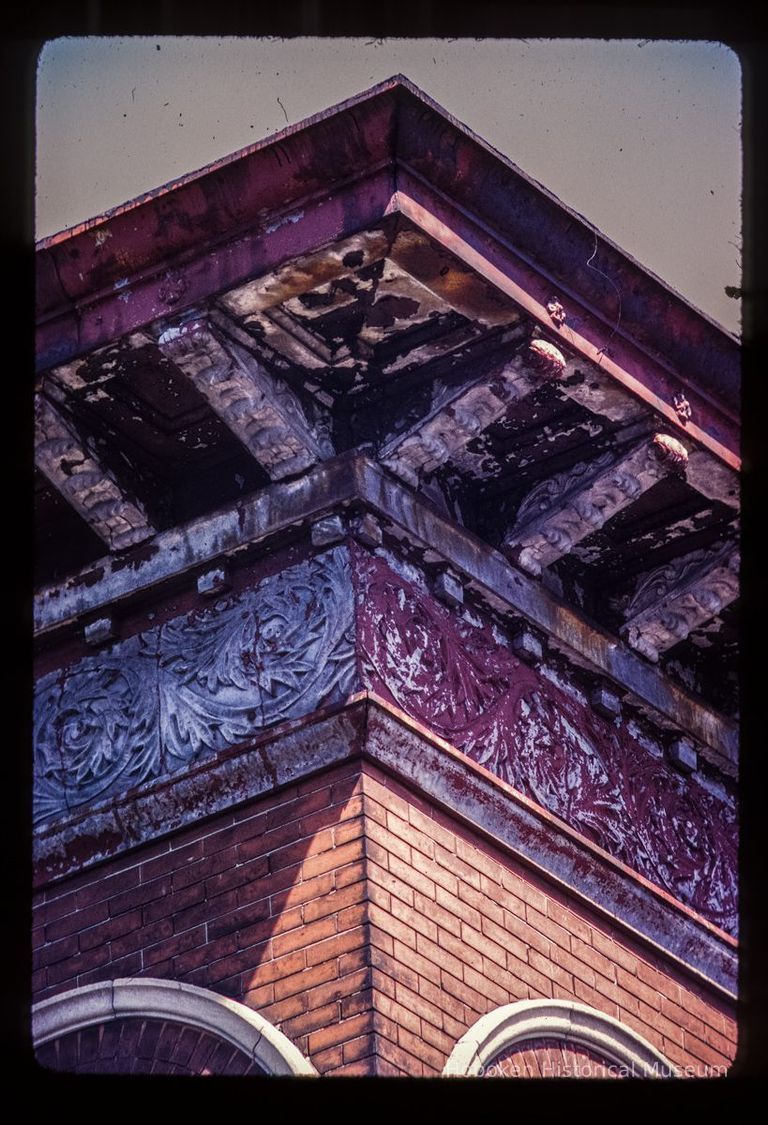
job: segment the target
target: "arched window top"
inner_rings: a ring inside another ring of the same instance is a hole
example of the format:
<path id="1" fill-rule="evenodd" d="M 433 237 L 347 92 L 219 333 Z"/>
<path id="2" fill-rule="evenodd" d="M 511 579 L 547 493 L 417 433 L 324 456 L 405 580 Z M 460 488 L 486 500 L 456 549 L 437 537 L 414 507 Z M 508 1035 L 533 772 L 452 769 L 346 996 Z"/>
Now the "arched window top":
<path id="1" fill-rule="evenodd" d="M 615 1019 L 578 1002 L 555 1000 L 520 1001 L 497 1008 L 477 1021 L 456 1044 L 443 1071 L 444 1076 L 475 1076 L 484 1074 L 496 1058 L 510 1047 L 530 1040 L 551 1039 L 585 1048 L 626 1069 L 629 1075 L 643 1077 L 669 1077 L 675 1073 L 675 1067 L 655 1048 L 638 1034 Z"/>
<path id="2" fill-rule="evenodd" d="M 204 1030 L 236 1047 L 268 1074 L 288 1076 L 317 1076 L 317 1071 L 284 1034 L 257 1013 L 236 1001 L 199 987 L 179 982 L 150 978 L 124 978 L 74 989 L 34 1005 L 32 1011 L 32 1034 L 35 1047 L 91 1025 L 134 1017 L 164 1020 Z"/>

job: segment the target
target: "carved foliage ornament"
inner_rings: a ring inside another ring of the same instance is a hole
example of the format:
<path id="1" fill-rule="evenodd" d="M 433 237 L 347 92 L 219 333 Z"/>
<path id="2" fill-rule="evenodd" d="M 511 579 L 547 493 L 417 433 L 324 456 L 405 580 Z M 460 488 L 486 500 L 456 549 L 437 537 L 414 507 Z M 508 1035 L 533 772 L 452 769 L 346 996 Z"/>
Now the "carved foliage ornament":
<path id="1" fill-rule="evenodd" d="M 711 793 L 696 777 L 683 777 L 666 762 L 515 657 L 505 638 L 487 624 L 448 608 L 396 573 L 383 561 L 353 547 L 357 640 L 364 684 L 645 876 L 726 930 L 736 928 L 736 819 L 731 799 Z M 39 681 L 35 717 L 35 818 L 42 822 L 175 772 L 248 738 L 263 728 L 346 696 L 356 688 L 355 613 L 348 550 L 340 547 L 262 580 L 256 587 L 134 637 Z"/>
<path id="2" fill-rule="evenodd" d="M 663 441 L 663 435 L 656 435 L 651 443 L 644 441 L 620 455 L 607 451 L 590 462 L 582 462 L 536 485 L 520 506 L 515 525 L 505 540 L 506 548 L 516 550 L 519 564 L 537 576 L 543 568 L 569 552 L 576 544 L 604 526 L 616 513 L 634 501 L 679 462 L 677 450 Z"/>
<path id="3" fill-rule="evenodd" d="M 64 670 L 43 676 L 38 685 L 35 714 L 35 820 L 45 820 L 182 769 L 208 755 L 224 750 L 272 724 L 309 712 L 352 691 L 355 677 L 353 608 L 346 552 L 340 548 L 264 579 L 258 586 L 119 643 L 103 655 L 88 657 Z"/>
<path id="4" fill-rule="evenodd" d="M 689 636 L 691 631 L 716 615 L 738 597 L 740 553 L 732 541 L 715 549 L 699 549 L 653 570 L 640 579 L 625 610 L 626 621 L 621 631 L 631 646 L 656 662 L 660 654 Z"/>
<path id="5" fill-rule="evenodd" d="M 265 370 L 248 351 L 233 340 L 227 339 L 206 320 L 193 320 L 162 332 L 158 341 L 163 351 L 192 381 L 219 416 L 273 479 L 280 479 L 311 467 L 321 457 L 318 443 L 289 388 L 282 385 Z"/>
<path id="6" fill-rule="evenodd" d="M 684 778 L 663 759 L 643 747 L 623 729 L 618 729 L 517 659 L 487 624 L 471 624 L 396 574 L 383 560 L 360 555 L 356 564 L 359 639 L 365 684 L 638 872 L 725 929 L 736 928 L 736 823 L 733 804 L 710 793 L 696 778 Z"/>
<path id="7" fill-rule="evenodd" d="M 406 433 L 387 443 L 381 451 L 382 462 L 409 483 L 417 486 L 421 475 L 430 473 L 448 461 L 460 463 L 469 443 L 503 415 L 509 404 L 523 397 L 535 389 L 535 380 L 529 379 L 519 362 L 513 360 L 489 378 L 485 377 L 433 409 L 430 415 Z"/>
<path id="8" fill-rule="evenodd" d="M 35 462 L 48 479 L 112 550 L 121 550 L 141 542 L 155 533 L 138 501 L 128 499 L 108 471 L 86 449 L 55 408 L 41 393 L 35 399 Z"/>

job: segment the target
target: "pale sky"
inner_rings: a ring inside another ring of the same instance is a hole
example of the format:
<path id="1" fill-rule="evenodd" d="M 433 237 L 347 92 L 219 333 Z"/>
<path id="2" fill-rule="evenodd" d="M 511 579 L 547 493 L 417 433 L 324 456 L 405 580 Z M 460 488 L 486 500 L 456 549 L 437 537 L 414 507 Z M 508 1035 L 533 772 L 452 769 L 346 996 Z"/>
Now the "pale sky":
<path id="1" fill-rule="evenodd" d="M 36 226 L 38 239 L 74 225 L 331 106 L 399 72 L 708 315 L 734 333 L 739 331 L 739 303 L 723 291 L 741 284 L 741 71 L 737 56 L 721 43 L 595 40 L 131 37 L 53 39 L 43 47 L 38 66 Z"/>

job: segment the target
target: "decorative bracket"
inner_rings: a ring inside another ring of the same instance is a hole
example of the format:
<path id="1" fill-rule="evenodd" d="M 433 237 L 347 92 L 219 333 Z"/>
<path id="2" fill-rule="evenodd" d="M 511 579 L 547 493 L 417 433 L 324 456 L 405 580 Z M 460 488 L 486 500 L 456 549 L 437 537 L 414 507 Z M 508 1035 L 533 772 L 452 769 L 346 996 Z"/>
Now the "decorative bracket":
<path id="1" fill-rule="evenodd" d="M 741 555 L 732 542 L 715 550 L 700 550 L 679 558 L 650 572 L 641 579 L 625 612 L 627 619 L 620 632 L 631 646 L 654 662 L 658 661 L 660 654 L 686 638 L 692 630 L 705 623 L 737 598 L 739 590 L 738 573 Z"/>
<path id="2" fill-rule="evenodd" d="M 131 500 L 125 495 L 112 475 L 84 445 L 75 432 L 43 394 L 37 394 L 35 401 L 35 463 L 51 483 L 83 518 L 111 550 L 121 550 L 140 543 L 156 533 L 138 500 Z"/>
<path id="3" fill-rule="evenodd" d="M 609 519 L 651 487 L 676 465 L 684 465 L 688 455 L 680 442 L 658 433 L 651 442 L 646 441 L 618 457 L 607 451 L 592 462 L 583 462 L 538 484 L 524 500 L 518 511 L 515 525 L 505 539 L 504 548 L 516 557 L 520 566 L 533 575 L 539 575 L 544 568 L 570 552 L 576 544 L 603 526 Z"/>
<path id="4" fill-rule="evenodd" d="M 270 374 L 247 349 L 224 333 L 208 319 L 198 319 L 168 328 L 159 335 L 158 343 L 162 351 L 193 383 L 206 398 L 216 413 L 275 481 L 307 470 L 327 455 L 290 389 Z"/>

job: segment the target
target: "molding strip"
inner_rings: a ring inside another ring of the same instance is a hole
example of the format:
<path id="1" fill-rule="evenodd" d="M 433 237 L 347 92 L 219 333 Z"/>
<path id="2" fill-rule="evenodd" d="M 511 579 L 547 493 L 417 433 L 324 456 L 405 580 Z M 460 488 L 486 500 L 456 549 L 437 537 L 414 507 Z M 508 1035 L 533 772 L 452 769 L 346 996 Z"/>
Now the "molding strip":
<path id="1" fill-rule="evenodd" d="M 579 302 L 579 312 L 586 335 L 570 327 L 558 328 L 557 335 L 567 346 L 608 374 L 629 392 L 657 412 L 675 430 L 700 443 L 733 469 L 741 467 L 736 426 L 716 404 L 710 402 L 691 384 L 663 369 L 661 365 L 628 341 L 614 342 L 611 348 L 620 354 L 621 362 L 609 357 L 607 347 L 599 348 L 594 341 L 605 338 L 605 327 Z M 436 207 L 432 198 L 435 191 L 404 170 L 398 177 L 398 189 L 393 195 L 387 213 L 401 213 L 508 296 L 551 333 L 553 328 L 544 287 L 553 285 L 540 270 L 523 264 L 495 235 L 483 231 L 462 211 L 462 220 L 449 227 L 438 215 L 438 209 L 447 211 L 447 200 Z M 674 396 L 683 385 L 696 407 L 693 417 L 706 418 L 706 428 L 689 419 L 683 426 L 674 404 Z M 479 250 L 479 245 L 488 245 L 490 253 Z M 412 195 L 401 190 L 406 183 Z M 461 237 L 458 230 L 463 230 L 468 238 Z"/>
<path id="2" fill-rule="evenodd" d="M 676 964 L 679 969 L 734 1000 L 737 977 L 737 941 L 615 858 L 374 694 L 362 691 L 340 705 L 266 731 L 263 736 L 179 776 L 152 785 L 131 796 L 103 803 L 87 813 L 34 834 L 37 886 L 43 886 L 211 816 L 219 814 L 309 776 L 361 756 L 414 789 L 427 794 L 451 816 L 470 826 L 558 887 Z"/>
<path id="3" fill-rule="evenodd" d="M 481 1074 L 505 1048 L 538 1037 L 554 1037 L 568 1043 L 580 1044 L 596 1051 L 630 1069 L 632 1077 L 673 1077 L 676 1068 L 655 1048 L 637 1033 L 614 1018 L 581 1003 L 559 1000 L 529 1000 L 502 1006 L 480 1018 L 457 1042 L 442 1072 L 445 1077 L 477 1076 Z"/>
<path id="4" fill-rule="evenodd" d="M 426 561 L 449 562 L 494 608 L 519 615 L 546 632 L 552 642 L 573 658 L 613 680 L 622 691 L 701 742 L 709 762 L 733 777 L 737 773 L 738 729 L 735 723 L 695 700 L 613 636 L 588 623 L 489 546 L 440 515 L 369 459 L 357 455 L 326 462 L 297 481 L 275 484 L 227 509 L 158 536 L 132 560 L 101 559 L 60 584 L 44 587 L 34 600 L 35 625 L 38 636 L 74 622 L 78 617 L 95 612 L 254 544 L 262 543 L 289 527 L 307 525 L 341 506 L 360 500 L 383 517 L 396 537 L 404 536 L 424 549 Z"/>

